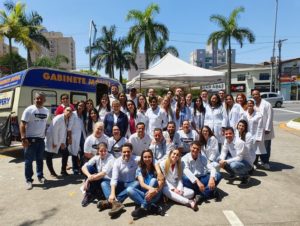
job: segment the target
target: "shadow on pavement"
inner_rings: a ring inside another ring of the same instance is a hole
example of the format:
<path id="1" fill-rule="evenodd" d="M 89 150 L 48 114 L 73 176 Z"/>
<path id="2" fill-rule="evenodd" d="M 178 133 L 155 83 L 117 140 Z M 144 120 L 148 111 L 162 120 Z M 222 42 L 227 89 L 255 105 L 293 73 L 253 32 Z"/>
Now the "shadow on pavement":
<path id="1" fill-rule="evenodd" d="M 285 170 L 295 169 L 294 168 L 294 166 L 288 165 L 283 163 L 277 162 L 270 162 L 271 169 L 268 171 L 275 172 Z"/>
<path id="2" fill-rule="evenodd" d="M 66 177 L 63 177 L 59 176 L 58 179 L 53 180 L 49 179 L 46 180 L 48 181 L 44 184 L 35 184 L 32 186 L 36 187 L 40 187 L 46 190 L 49 189 L 58 187 L 62 187 L 71 184 L 81 184 L 84 178 L 83 177 L 83 176 L 74 175 L 70 175 Z"/>
<path id="3" fill-rule="evenodd" d="M 42 215 L 40 219 L 30 220 L 28 220 L 18 225 L 23 226 L 36 225 L 40 225 L 44 224 L 44 221 L 51 217 L 53 217 L 58 211 L 58 209 L 57 208 L 53 208 L 47 211 L 44 211 L 41 213 Z"/>
<path id="4" fill-rule="evenodd" d="M 250 176 L 255 176 L 262 177 L 267 176 L 267 173 L 263 171 L 258 170 L 254 170 L 253 174 Z"/>

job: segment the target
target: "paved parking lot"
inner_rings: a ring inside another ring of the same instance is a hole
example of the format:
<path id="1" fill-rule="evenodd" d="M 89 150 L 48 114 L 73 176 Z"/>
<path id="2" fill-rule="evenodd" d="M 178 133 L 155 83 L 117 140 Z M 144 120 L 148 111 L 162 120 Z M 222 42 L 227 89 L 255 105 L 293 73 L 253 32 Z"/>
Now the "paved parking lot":
<path id="1" fill-rule="evenodd" d="M 273 150 L 271 160 L 272 171 L 257 170 L 252 177 L 250 183 L 245 187 L 240 186 L 238 181 L 230 185 L 227 180 L 222 180 L 219 186 L 222 192 L 223 197 L 222 201 L 217 203 L 213 200 L 209 203 L 205 203 L 200 206 L 198 212 L 194 212 L 186 207 L 178 205 L 167 206 L 168 208 L 166 216 L 150 216 L 133 222 L 130 213 L 134 208 L 130 200 L 126 200 L 126 212 L 116 219 L 111 219 L 108 215 L 108 211 L 99 212 L 94 203 L 82 209 L 81 204 L 82 195 L 79 189 L 83 178 L 73 175 L 66 178 L 50 179 L 48 170 L 44 168 L 45 176 L 49 180 L 47 184 L 41 186 L 35 178 L 33 190 L 29 191 L 25 190 L 24 177 L 24 164 L 21 150 L 0 150 L 0 225 L 174 225 L 300 225 L 300 148 L 300 132 L 289 129 L 282 124 L 275 124 L 276 139 L 272 143 Z M 54 159 L 55 167 L 59 173 L 60 159 Z"/>

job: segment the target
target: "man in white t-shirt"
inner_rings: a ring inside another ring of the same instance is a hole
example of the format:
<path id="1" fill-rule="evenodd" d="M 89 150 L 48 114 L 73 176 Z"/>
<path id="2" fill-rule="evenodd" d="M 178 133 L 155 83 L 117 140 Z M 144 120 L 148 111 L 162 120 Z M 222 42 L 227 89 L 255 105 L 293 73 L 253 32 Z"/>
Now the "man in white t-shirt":
<path id="1" fill-rule="evenodd" d="M 176 133 L 178 133 L 180 142 L 179 147 L 180 148 L 182 149 L 182 155 L 184 155 L 190 151 L 190 146 L 193 141 L 195 141 L 199 140 L 199 135 L 195 130 L 191 129 L 190 123 L 189 120 L 184 120 L 182 126 L 182 130 L 180 130 Z"/>
<path id="2" fill-rule="evenodd" d="M 102 142 L 107 144 L 108 142 L 108 135 L 107 137 L 104 133 L 104 126 L 103 122 L 98 122 L 96 123 L 95 123 L 92 134 L 86 138 L 84 145 L 84 155 L 87 160 L 91 159 L 91 158 L 97 154 L 98 145 Z"/>
<path id="3" fill-rule="evenodd" d="M 128 142 L 132 144 L 133 148 L 133 154 L 137 156 L 140 156 L 143 150 L 148 149 L 151 142 L 151 139 L 149 135 L 145 133 L 145 125 L 143 122 L 139 122 L 136 126 L 136 130 L 137 132 L 133 134 L 129 137 Z"/>
<path id="4" fill-rule="evenodd" d="M 43 156 L 45 148 L 44 140 L 47 120 L 49 116 L 49 110 L 43 106 L 46 100 L 45 98 L 45 94 L 41 92 L 35 94 L 34 105 L 27 107 L 24 111 L 22 115 L 20 126 L 20 131 L 23 148 L 24 146 L 25 168 L 26 188 L 28 190 L 32 189 L 32 184 L 33 180 L 32 178 L 33 174 L 32 163 L 34 159 L 36 159 L 37 171 L 37 176 L 40 183 L 45 183 L 45 179 L 43 173 Z"/>

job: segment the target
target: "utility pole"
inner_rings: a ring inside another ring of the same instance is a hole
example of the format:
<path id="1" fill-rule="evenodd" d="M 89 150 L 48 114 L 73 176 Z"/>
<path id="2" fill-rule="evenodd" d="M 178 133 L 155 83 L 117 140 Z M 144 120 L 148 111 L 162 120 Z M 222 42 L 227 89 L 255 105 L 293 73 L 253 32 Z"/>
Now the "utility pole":
<path id="1" fill-rule="evenodd" d="M 270 87 L 270 92 L 274 91 L 273 90 L 272 87 L 273 89 L 273 82 L 275 79 L 274 80 L 275 75 L 274 77 L 275 72 L 274 74 L 275 68 L 274 70 L 275 60 L 275 46 L 276 38 L 277 22 L 278 6 L 278 0 L 276 0 L 276 5 L 275 22 L 274 37 L 273 44 L 273 48 L 271 60 L 271 70 Z"/>
<path id="2" fill-rule="evenodd" d="M 282 72 L 281 67 L 282 69 L 281 62 L 281 52 L 282 42 L 286 41 L 289 39 L 285 39 L 281 40 L 281 38 L 278 42 L 278 48 L 279 52 L 278 61 L 278 71 L 277 69 L 278 73 L 277 78 L 278 84 L 278 88 L 279 94 L 281 90 L 280 87 L 281 89 L 281 84 L 280 80 Z"/>
<path id="3" fill-rule="evenodd" d="M 97 30 L 95 23 L 94 23 L 92 19 L 90 23 L 89 39 L 89 70 L 92 71 L 91 60 L 91 50 L 92 42 L 92 38 L 93 28 L 94 30 L 93 44 L 95 42 Z"/>

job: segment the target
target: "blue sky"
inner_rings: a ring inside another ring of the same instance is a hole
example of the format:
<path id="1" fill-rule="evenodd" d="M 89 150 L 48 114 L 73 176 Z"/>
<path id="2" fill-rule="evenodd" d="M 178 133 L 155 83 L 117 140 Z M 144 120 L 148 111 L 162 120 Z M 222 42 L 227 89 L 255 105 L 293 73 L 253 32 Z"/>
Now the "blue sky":
<path id="1" fill-rule="evenodd" d="M 121 37 L 126 35 L 133 22 L 127 22 L 125 18 L 129 10 L 134 9 L 143 10 L 152 2 L 157 3 L 160 7 L 160 14 L 156 15 L 155 20 L 166 25 L 170 33 L 168 45 L 173 45 L 178 49 L 181 59 L 189 62 L 189 54 L 195 49 L 204 48 L 208 37 L 210 33 L 218 29 L 217 25 L 209 21 L 209 17 L 213 14 L 219 14 L 228 16 L 233 9 L 239 6 L 245 7 L 245 12 L 240 15 L 239 22 L 239 26 L 246 27 L 252 30 L 256 37 L 256 42 L 253 44 L 246 43 L 242 48 L 235 44 L 233 46 L 237 52 L 236 61 L 243 63 L 258 63 L 269 60 L 272 55 L 276 0 L 214 0 L 210 1 L 204 0 L 159 0 L 155 1 L 137 0 L 59 0 L 44 1 L 38 0 L 23 1 L 27 6 L 27 12 L 35 10 L 44 18 L 44 26 L 50 31 L 60 31 L 66 36 L 71 36 L 75 39 L 76 47 L 77 69 L 88 69 L 88 55 L 84 53 L 84 49 L 88 44 L 89 23 L 92 18 L 100 31 L 101 26 L 117 25 L 117 36 Z M 300 32 L 298 20 L 300 9 L 300 0 L 279 0 L 277 31 L 277 40 L 282 39 L 289 39 L 283 43 L 282 52 L 282 59 L 287 59 L 300 57 Z M 25 50 L 20 50 L 21 55 L 25 56 Z M 276 43 L 276 55 L 278 55 L 278 49 Z M 2 8 L 2 2 L 0 6 Z"/>

